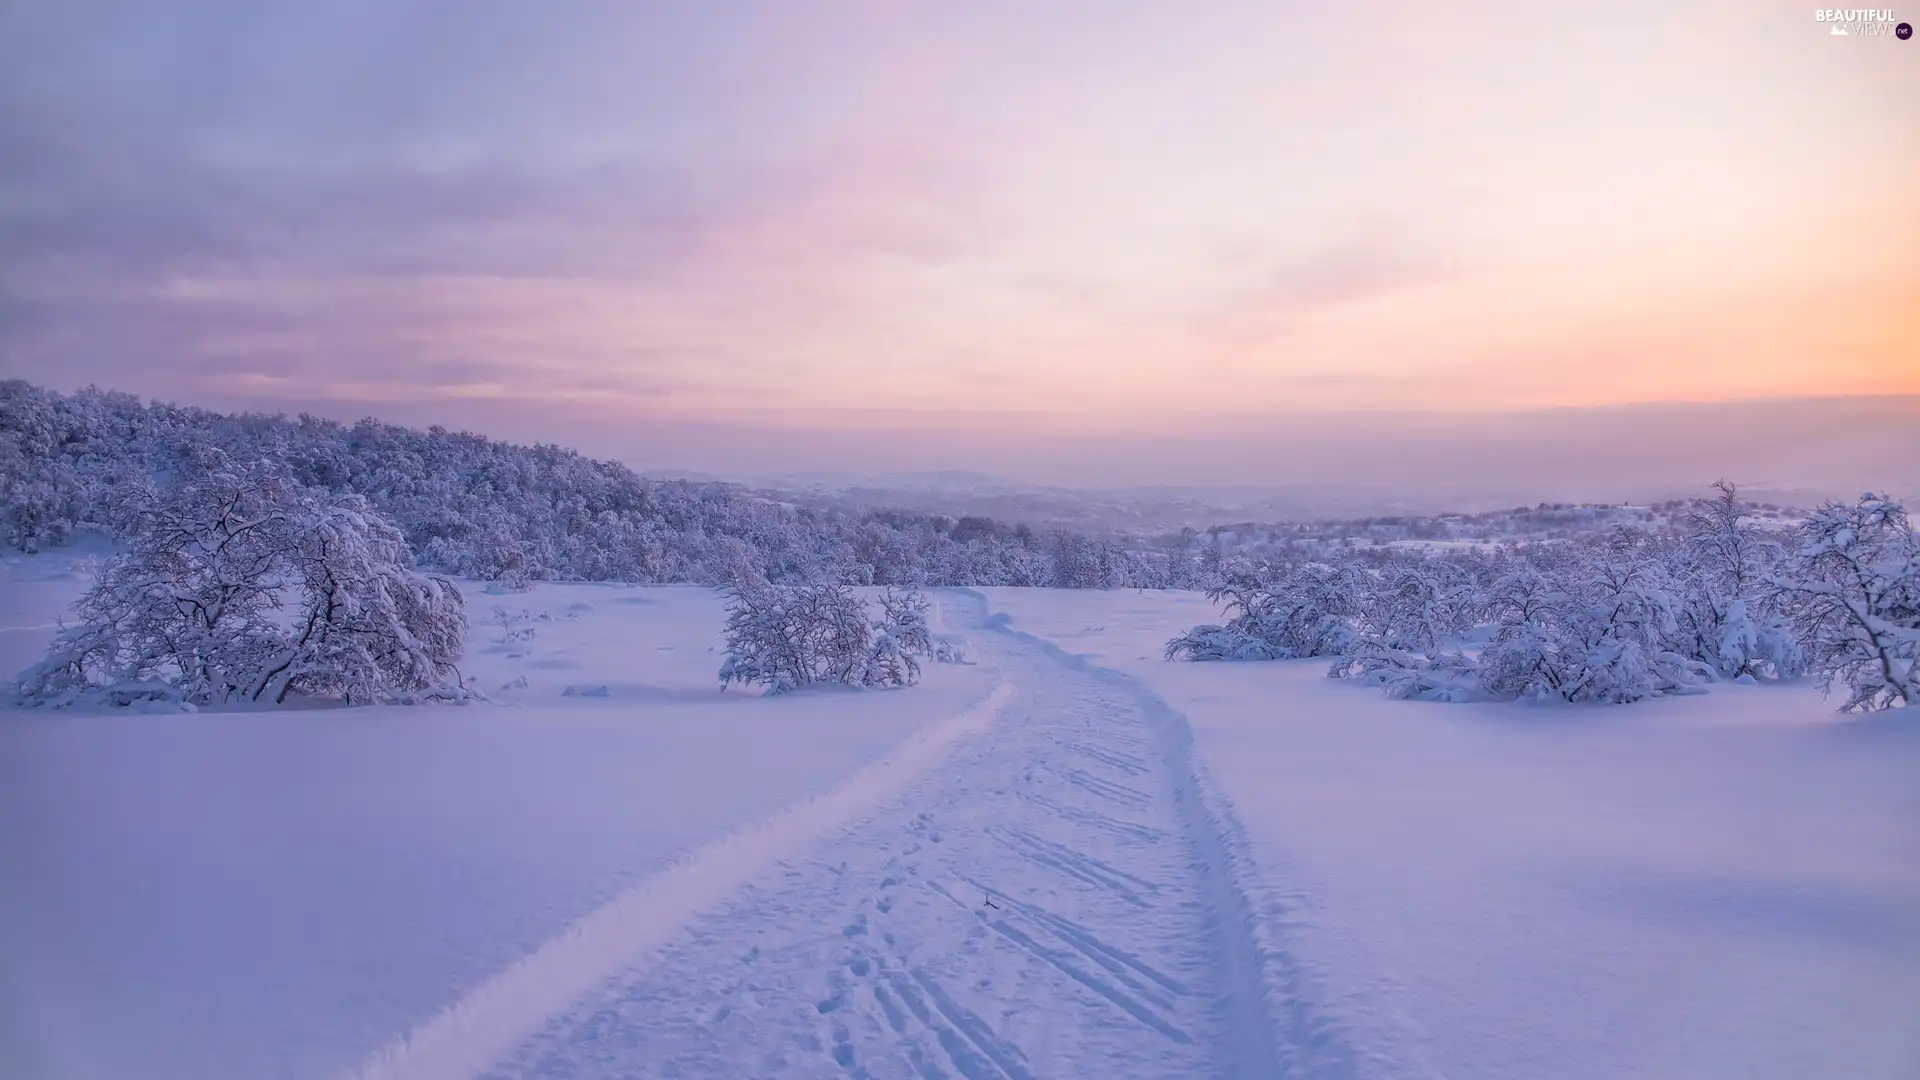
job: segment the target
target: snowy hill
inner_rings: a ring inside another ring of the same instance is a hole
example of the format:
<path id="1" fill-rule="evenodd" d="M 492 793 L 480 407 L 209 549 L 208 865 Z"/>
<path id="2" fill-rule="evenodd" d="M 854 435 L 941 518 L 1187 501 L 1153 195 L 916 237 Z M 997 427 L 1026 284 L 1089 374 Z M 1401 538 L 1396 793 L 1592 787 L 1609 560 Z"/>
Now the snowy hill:
<path id="1" fill-rule="evenodd" d="M 29 1080 L 85 1076 L 318 1080 L 601 1077 L 1407 1077 L 1906 1077 L 1920 1061 L 1906 1022 L 1920 1002 L 1920 878 L 1913 872 L 1910 779 L 1920 760 L 1913 724 L 1838 719 L 1808 686 L 1736 687 L 1619 710 L 1420 705 L 1325 679 L 1318 663 L 1171 665 L 1156 659 L 1166 637 L 1213 613 L 1197 593 L 1002 589 L 941 595 L 942 630 L 967 637 L 977 665 L 937 665 L 912 691 L 761 696 L 716 688 L 719 599 L 700 588 L 540 584 L 521 594 L 470 582 L 469 668 L 497 703 L 154 716 L 0 714 L 0 860 L 0 954 L 10 978 L 0 1021 L 0 1073 Z M 88 570 L 63 556 L 30 556 L 0 563 L 7 655 L 32 655 Z"/>
<path id="2" fill-rule="evenodd" d="M 1601 714 L 1395 702 L 1330 679 L 1319 663 L 1181 665 L 1158 659 L 1166 636 L 1208 616 L 1206 602 L 1189 594 L 990 589 L 986 602 L 1012 626 L 1132 685 L 1190 721 L 1200 756 L 1242 825 L 1258 875 L 1252 891 L 1270 974 L 1287 997 L 1279 1025 L 1312 1064 L 1302 1075 L 1349 1077 L 1906 1077 L 1920 1069 L 1910 1018 L 1920 1014 L 1920 875 L 1910 778 L 1920 766 L 1920 728 L 1903 718 L 1863 726 L 1839 721 L 1812 687 L 1716 686 L 1712 694 Z"/>
<path id="3" fill-rule="evenodd" d="M 346 1073 L 391 1039 L 561 934 L 573 922 L 739 831 L 824 794 L 919 731 L 965 712 L 994 688 L 991 671 L 937 664 L 911 693 L 816 693 L 773 699 L 717 686 L 721 601 L 707 589 L 572 585 L 501 597 L 467 583 L 475 618 L 466 669 L 497 703 L 441 708 L 380 707 L 159 716 L 0 713 L 0 970 L 7 972 L 0 1016 L 0 1075 L 19 1080 L 136 1076 L 157 1080 L 321 1080 Z M 60 555 L 0 559 L 0 659 L 16 669 L 37 655 L 83 581 Z M 533 638 L 507 643 L 487 601 L 532 613 Z"/>

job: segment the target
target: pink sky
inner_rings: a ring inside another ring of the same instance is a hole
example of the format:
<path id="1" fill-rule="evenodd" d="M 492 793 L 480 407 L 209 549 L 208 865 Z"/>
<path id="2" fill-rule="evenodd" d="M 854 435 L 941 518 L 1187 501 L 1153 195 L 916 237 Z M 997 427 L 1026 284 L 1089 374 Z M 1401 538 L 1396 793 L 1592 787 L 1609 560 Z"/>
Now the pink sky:
<path id="1" fill-rule="evenodd" d="M 515 434 L 566 442 L 590 427 L 604 453 L 658 458 L 675 448 L 606 431 L 728 431 L 739 463 L 808 464 L 791 430 L 870 434 L 882 453 L 930 425 L 962 466 L 981 448 L 1147 430 L 1172 439 L 1298 413 L 1510 411 L 1629 404 L 1920 393 L 1920 41 L 1829 38 L 1809 6 L 1631 1 L 1605 4 L 744 4 L 664 13 L 629 4 L 493 10 L 454 4 L 307 5 L 253 18 L 209 8 L 164 19 L 127 4 L 113 30 L 50 7 L 0 14 L 0 148 L 17 178 L 0 184 L 0 238 L 22 255 L 0 267 L 0 370 L 60 387 L 92 382 L 175 399 L 327 413 L 366 411 L 482 428 L 518 411 Z M 676 465 L 717 464 L 692 438 Z"/>

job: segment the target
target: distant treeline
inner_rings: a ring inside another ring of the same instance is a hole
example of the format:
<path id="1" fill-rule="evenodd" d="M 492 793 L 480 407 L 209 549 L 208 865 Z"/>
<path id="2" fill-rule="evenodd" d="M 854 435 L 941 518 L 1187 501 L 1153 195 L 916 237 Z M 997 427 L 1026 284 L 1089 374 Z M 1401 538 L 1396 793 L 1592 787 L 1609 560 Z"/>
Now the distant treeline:
<path id="1" fill-rule="evenodd" d="M 253 477 L 233 490 L 274 489 L 295 520 L 351 520 L 353 536 L 396 537 L 419 570 L 519 585 L 542 579 L 705 584 L 1206 588 L 1228 607 L 1229 622 L 1177 637 L 1168 654 L 1202 660 L 1334 656 L 1333 674 L 1376 681 L 1398 696 L 1624 701 L 1687 690 L 1708 679 L 1816 679 L 1848 687 L 1847 708 L 1884 708 L 1920 698 L 1920 550 L 1901 504 L 1879 495 L 1803 513 L 1747 503 L 1727 484 L 1712 499 L 1641 507 L 1547 504 L 1491 514 L 1225 527 L 1146 539 L 1028 528 L 979 517 L 809 506 L 723 484 L 654 480 L 553 445 L 521 446 L 448 430 L 207 411 L 91 389 L 65 395 L 14 380 L 0 383 L 0 540 L 24 552 L 60 545 L 78 530 L 96 530 L 138 550 L 157 513 L 220 516 L 221 508 L 177 504 L 190 492 L 226 490 L 208 478 Z M 296 559 L 292 533 L 278 549 Z"/>
<path id="2" fill-rule="evenodd" d="M 1084 588 L 1202 586 L 1199 544 L 1129 542 L 1063 530 L 1039 530 L 980 517 L 953 517 L 892 510 L 857 513 L 794 505 L 726 484 L 655 480 L 554 445 L 522 446 L 436 427 L 423 431 L 366 420 L 347 425 L 306 415 L 229 414 L 138 399 L 128 394 L 92 389 L 65 395 L 16 380 L 0 382 L 0 542 L 24 552 L 59 546 L 79 529 L 125 538 L 131 493 L 167 483 L 196 452 L 213 448 L 235 462 L 269 464 L 295 485 L 361 497 L 399 529 L 422 569 L 487 581 L 582 580 L 719 584 L 744 566 L 775 583 L 831 581 L 849 584 L 1014 585 Z"/>

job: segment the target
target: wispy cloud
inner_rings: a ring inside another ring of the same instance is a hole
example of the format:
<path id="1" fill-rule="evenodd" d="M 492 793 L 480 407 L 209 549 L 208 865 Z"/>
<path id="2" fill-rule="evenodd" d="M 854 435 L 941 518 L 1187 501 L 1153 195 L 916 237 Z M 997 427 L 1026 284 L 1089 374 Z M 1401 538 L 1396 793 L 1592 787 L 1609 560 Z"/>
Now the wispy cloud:
<path id="1" fill-rule="evenodd" d="M 1920 68 L 1865 41 L 1841 56 L 1802 15 L 1718 0 L 1610 5 L 1576 13 L 1502 3 L 1322 11 L 1275 5 L 683 5 L 583 4 L 568 10 L 431 0 L 262 7 L 233 3 L 8 6 L 0 14 L 0 367 L 6 374 L 287 408 L 362 403 L 498 421 L 497 402 L 541 402 L 539 413 L 768 431 L 804 414 L 873 434 L 937 412 L 952 429 L 1037 447 L 1042 429 L 1194 431 L 1218 420 L 1310 409 L 1498 407 L 1917 391 L 1919 175 Z"/>

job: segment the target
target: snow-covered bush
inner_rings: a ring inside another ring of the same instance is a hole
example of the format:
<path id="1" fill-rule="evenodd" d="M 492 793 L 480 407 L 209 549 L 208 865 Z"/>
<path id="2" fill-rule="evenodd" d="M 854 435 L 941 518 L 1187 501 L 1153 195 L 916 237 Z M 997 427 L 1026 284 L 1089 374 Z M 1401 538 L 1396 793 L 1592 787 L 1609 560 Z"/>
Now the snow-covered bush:
<path id="1" fill-rule="evenodd" d="M 933 654 L 933 647 L 926 617 L 930 604 L 924 595 L 914 590 L 896 591 L 889 586 L 879 597 L 880 614 L 873 624 L 873 638 L 868 651 L 868 659 L 858 681 L 864 686 L 907 686 L 919 681 L 920 672 L 917 657 Z"/>
<path id="2" fill-rule="evenodd" d="M 964 665 L 972 663 L 968 658 L 964 645 L 948 637 L 943 636 L 932 639 L 929 655 L 935 662 L 945 664 Z"/>
<path id="3" fill-rule="evenodd" d="M 1209 599 L 1223 606 L 1229 618 L 1225 625 L 1200 625 L 1170 640 L 1165 651 L 1167 660 L 1259 660 L 1338 655 L 1353 641 L 1353 619 L 1358 591 L 1358 575 L 1354 569 L 1315 562 L 1302 564 L 1276 572 L 1239 567 L 1227 573 L 1221 583 L 1208 590 Z"/>
<path id="4" fill-rule="evenodd" d="M 1164 653 L 1167 660 L 1186 659 L 1197 661 L 1251 661 L 1281 658 L 1270 643 L 1233 624 L 1231 620 L 1228 625 L 1210 624 L 1198 625 L 1170 640 Z"/>
<path id="5" fill-rule="evenodd" d="M 1319 548 L 1312 559 L 1277 566 L 1229 569 L 1210 594 L 1232 616 L 1224 626 L 1199 626 L 1168 643 L 1167 659 L 1270 659 L 1324 655 L 1336 657 L 1328 674 L 1379 686 L 1391 697 L 1439 700 L 1491 699 L 1618 703 L 1696 690 L 1698 684 L 1717 677 L 1791 678 L 1803 666 L 1762 572 L 1775 555 L 1766 537 L 1749 524 L 1730 484 L 1712 504 L 1695 504 L 1687 533 L 1614 525 L 1604 536 L 1590 532 L 1489 551 L 1454 552 L 1443 557 L 1376 544 Z"/>
<path id="6" fill-rule="evenodd" d="M 195 470 L 164 491 L 145 489 L 127 495 L 131 521 L 126 552 L 114 558 L 74 608 L 80 620 L 57 635 L 45 660 L 21 675 L 20 692 L 28 703 L 58 705 L 85 697 L 112 701 L 137 686 L 148 699 L 160 688 L 183 704 L 283 701 L 291 694 L 341 697 L 350 703 L 413 698 L 458 677 L 456 668 L 466 624 L 460 594 L 447 582 L 414 574 L 404 538 L 358 498 L 298 489 L 265 464 L 236 465 L 216 451 L 202 451 L 194 460 Z"/>
<path id="7" fill-rule="evenodd" d="M 1671 649 L 1670 640 L 1676 628 L 1671 600 L 1658 581 L 1645 536 L 1617 528 L 1592 559 L 1574 562 L 1557 582 L 1527 568 L 1501 579 L 1492 589 L 1492 605 L 1497 621 L 1493 634 L 1476 659 L 1481 689 L 1491 698 L 1622 704 L 1660 695 L 1687 692 L 1713 675 L 1706 665 Z"/>
<path id="8" fill-rule="evenodd" d="M 1379 686 L 1390 698 L 1459 701 L 1478 696 L 1473 662 L 1460 651 L 1459 640 L 1472 632 L 1482 602 L 1472 579 L 1452 564 L 1415 555 L 1412 559 L 1360 574 L 1354 633 L 1329 670 L 1329 675 Z"/>
<path id="9" fill-rule="evenodd" d="M 867 607 L 848 585 L 832 584 L 777 585 L 755 575 L 738 576 L 727 588 L 726 657 L 718 674 L 723 689 L 734 683 L 763 686 L 772 695 L 819 683 L 837 683 L 863 687 L 906 686 L 919 681 L 919 657 L 933 651 L 925 619 L 928 602 L 919 592 L 888 590 L 881 595 L 879 616 L 870 618 Z"/>
<path id="10" fill-rule="evenodd" d="M 534 614 L 526 608 L 516 611 L 500 606 L 495 606 L 492 613 L 494 621 L 501 627 L 501 633 L 497 641 L 501 644 L 513 644 L 531 640 L 537 636 L 537 629 L 529 624 L 534 621 Z"/>
<path id="11" fill-rule="evenodd" d="M 1430 562 L 1414 562 L 1367 573 L 1354 637 L 1328 674 L 1380 686 L 1391 697 L 1454 701 L 1475 699 L 1626 703 L 1660 695 L 1691 692 L 1715 673 L 1687 650 L 1661 555 L 1661 537 L 1617 527 L 1597 543 L 1589 540 L 1504 553 L 1486 565 L 1504 568 L 1483 587 L 1470 574 Z"/>
<path id="12" fill-rule="evenodd" d="M 1867 494 L 1851 505 L 1831 502 L 1818 509 L 1797 531 L 1798 546 L 1784 575 L 1775 580 L 1813 672 L 1827 690 L 1840 683 L 1848 690 L 1842 711 L 1861 711 L 1920 704 L 1920 546 L 1903 506 L 1887 497 Z"/>
<path id="13" fill-rule="evenodd" d="M 1454 702 L 1474 700 L 1487 696 L 1480 685 L 1480 671 L 1476 662 L 1463 652 L 1395 650 L 1365 643 L 1337 660 L 1328 674 L 1379 687 L 1388 698 Z"/>
<path id="14" fill-rule="evenodd" d="M 1358 577 L 1354 644 L 1385 650 L 1427 653 L 1471 631 L 1480 605 L 1473 581 L 1449 564 L 1417 556 L 1409 560 L 1364 573 Z"/>
<path id="15" fill-rule="evenodd" d="M 1779 541 L 1750 522 L 1751 508 L 1739 499 L 1736 486 L 1723 481 L 1715 483 L 1716 498 L 1697 504 L 1682 518 L 1684 533 L 1671 561 L 1675 650 L 1708 665 L 1721 679 L 1789 679 L 1805 673 L 1805 656 L 1787 623 L 1769 578 L 1777 573 L 1785 553 Z"/>
<path id="16" fill-rule="evenodd" d="M 765 685 L 769 693 L 782 693 L 818 682 L 856 683 L 870 647 L 870 631 L 864 606 L 846 585 L 778 586 L 759 578 L 742 575 L 727 590 L 726 657 L 719 674 L 723 689 L 733 683 Z"/>
<path id="17" fill-rule="evenodd" d="M 898 590 L 890 586 L 883 589 L 878 599 L 881 611 L 876 628 L 899 642 L 902 648 L 915 655 L 925 655 L 931 651 L 930 631 L 927 619 L 932 604 L 924 594 L 914 589 Z"/>

